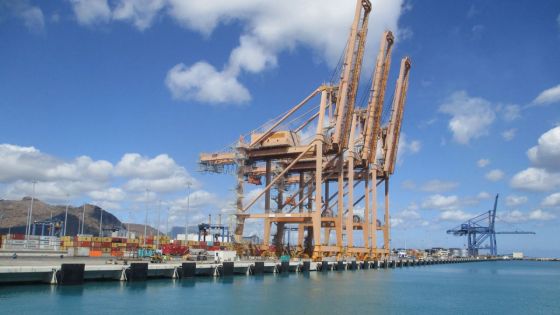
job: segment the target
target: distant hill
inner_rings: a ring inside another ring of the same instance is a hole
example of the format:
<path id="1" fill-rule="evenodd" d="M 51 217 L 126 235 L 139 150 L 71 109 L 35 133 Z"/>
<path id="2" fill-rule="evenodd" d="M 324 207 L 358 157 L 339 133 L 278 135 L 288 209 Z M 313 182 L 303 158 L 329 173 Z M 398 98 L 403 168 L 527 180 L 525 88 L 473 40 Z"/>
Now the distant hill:
<path id="1" fill-rule="evenodd" d="M 123 224 L 131 233 L 135 233 L 137 237 L 145 235 L 144 234 L 144 224 L 128 223 L 123 223 Z M 157 229 L 154 228 L 150 226 L 147 226 L 147 235 L 150 236 L 156 236 L 157 234 Z M 160 235 L 164 235 L 166 233 L 164 233 L 160 231 Z"/>
<path id="2" fill-rule="evenodd" d="M 25 233 L 28 209 L 30 208 L 31 197 L 26 197 L 21 200 L 0 200 L 0 234 L 5 234 L 9 231 L 12 233 Z M 50 219 L 52 217 L 64 221 L 66 205 L 50 205 L 35 198 L 33 208 L 33 221 Z M 99 220 L 102 209 L 95 205 L 85 204 L 85 219 L 84 234 L 98 235 L 99 231 Z M 78 207 L 68 207 L 68 220 L 67 235 L 73 236 L 78 234 L 78 229 L 79 223 L 82 217 L 83 205 Z M 104 210 L 103 215 L 103 229 L 112 228 L 126 229 L 126 228 L 119 219 L 109 212 Z"/>

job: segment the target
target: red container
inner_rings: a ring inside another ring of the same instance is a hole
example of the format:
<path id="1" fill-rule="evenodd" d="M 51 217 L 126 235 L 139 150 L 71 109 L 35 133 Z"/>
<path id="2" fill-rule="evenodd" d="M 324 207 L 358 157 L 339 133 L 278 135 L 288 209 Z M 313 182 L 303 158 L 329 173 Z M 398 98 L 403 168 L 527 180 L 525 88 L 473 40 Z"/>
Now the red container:
<path id="1" fill-rule="evenodd" d="M 208 244 L 204 241 L 200 241 L 199 244 L 201 246 L 205 246 Z"/>
<path id="2" fill-rule="evenodd" d="M 101 242 L 92 242 L 91 247 L 97 249 L 102 247 L 102 246 Z"/>
<path id="3" fill-rule="evenodd" d="M 12 237 L 11 238 L 15 240 L 23 240 L 25 239 L 25 235 L 23 234 L 12 234 Z"/>
<path id="4" fill-rule="evenodd" d="M 220 242 L 214 242 L 214 246 L 220 246 Z"/>
<path id="5" fill-rule="evenodd" d="M 89 247 L 87 248 L 91 247 L 91 242 L 89 241 L 80 241 L 82 242 L 78 242 L 78 244 L 79 246 L 77 247 Z"/>
<path id="6" fill-rule="evenodd" d="M 102 242 L 101 244 L 102 248 L 111 248 L 111 242 Z"/>

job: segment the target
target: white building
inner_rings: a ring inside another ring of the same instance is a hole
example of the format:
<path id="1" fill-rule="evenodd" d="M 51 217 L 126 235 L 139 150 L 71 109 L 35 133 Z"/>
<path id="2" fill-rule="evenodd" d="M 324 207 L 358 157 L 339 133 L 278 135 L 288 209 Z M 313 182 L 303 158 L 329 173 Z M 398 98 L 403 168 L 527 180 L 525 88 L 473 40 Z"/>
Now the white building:
<path id="1" fill-rule="evenodd" d="M 513 252 L 512 254 L 512 258 L 515 259 L 523 259 L 524 257 L 524 256 L 523 252 Z"/>

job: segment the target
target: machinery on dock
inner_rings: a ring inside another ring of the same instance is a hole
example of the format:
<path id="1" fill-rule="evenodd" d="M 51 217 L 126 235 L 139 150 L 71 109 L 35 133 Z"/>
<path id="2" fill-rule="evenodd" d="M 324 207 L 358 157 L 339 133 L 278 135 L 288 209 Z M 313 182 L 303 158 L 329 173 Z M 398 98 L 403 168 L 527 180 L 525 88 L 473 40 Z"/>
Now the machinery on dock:
<path id="1" fill-rule="evenodd" d="M 370 0 L 357 0 L 355 14 L 339 73 L 339 81 L 320 86 L 298 104 L 283 114 L 240 138 L 223 152 L 201 154 L 199 163 L 202 171 L 218 173 L 233 171 L 237 175 L 235 241 L 241 243 L 246 220 L 259 220 L 264 224 L 263 243 L 257 247 L 262 255 L 270 255 L 272 248 L 277 256 L 283 255 L 285 228 L 297 229 L 296 253 L 318 260 L 327 256 L 351 256 L 363 259 L 383 259 L 389 257 L 389 180 L 395 169 L 401 124 L 403 116 L 411 62 L 408 57 L 402 58 L 390 109 L 383 107 L 394 39 L 390 30 L 383 33 L 369 92 L 363 99 L 363 104 L 356 104 L 369 19 L 372 8 Z M 384 210 L 377 210 L 377 188 L 380 184 L 384 189 Z M 265 186 L 255 191 L 253 199 L 246 200 L 246 184 Z M 355 233 L 362 233 L 363 244 L 354 243 Z M 276 231 L 274 238 L 270 232 L 274 227 Z M 388 119 L 382 122 L 383 113 Z"/>
<path id="2" fill-rule="evenodd" d="M 467 236 L 467 248 L 469 256 L 479 256 L 479 250 L 488 250 L 489 255 L 493 256 L 497 256 L 497 247 L 496 234 L 536 234 L 535 232 L 525 231 L 505 231 L 495 232 L 495 226 L 496 214 L 499 195 L 496 195 L 493 209 L 487 211 L 465 222 L 454 228 L 446 231 L 447 233 L 457 236 Z"/>

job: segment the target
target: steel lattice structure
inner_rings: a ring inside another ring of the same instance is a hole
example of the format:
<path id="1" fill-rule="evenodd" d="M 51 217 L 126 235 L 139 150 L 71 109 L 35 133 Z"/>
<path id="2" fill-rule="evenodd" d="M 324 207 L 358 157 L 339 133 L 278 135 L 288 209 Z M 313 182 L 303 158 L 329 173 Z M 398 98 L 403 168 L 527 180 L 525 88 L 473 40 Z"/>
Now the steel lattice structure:
<path id="1" fill-rule="evenodd" d="M 535 232 L 521 231 L 496 232 L 495 229 L 496 214 L 499 195 L 496 195 L 493 209 L 487 211 L 477 216 L 472 218 L 456 227 L 447 231 L 448 234 L 452 234 L 456 236 L 467 236 L 467 248 L 469 256 L 479 256 L 479 250 L 488 250 L 491 256 L 497 256 L 497 247 L 496 234 L 535 234 Z"/>
<path id="2" fill-rule="evenodd" d="M 369 16 L 372 9 L 370 0 L 357 0 L 355 14 L 346 49 L 338 82 L 321 85 L 302 101 L 277 118 L 265 123 L 263 127 L 241 137 L 229 152 L 205 153 L 200 154 L 200 165 L 205 172 L 220 172 L 227 166 L 235 166 L 237 176 L 236 226 L 235 239 L 241 241 L 246 220 L 261 220 L 264 224 L 263 250 L 280 252 L 284 242 L 284 229 L 298 228 L 297 256 L 308 255 L 316 259 L 332 255 L 366 258 L 385 258 L 389 256 L 389 180 L 394 171 L 411 64 L 409 57 L 402 58 L 390 109 L 386 110 L 390 120 L 383 126 L 382 117 L 394 37 L 390 31 L 383 33 L 367 103 L 361 109 L 356 103 L 366 39 Z M 257 195 L 246 203 L 246 184 L 264 185 Z M 384 210 L 377 212 L 377 188 L 380 184 L 384 189 Z M 354 233 L 362 233 L 363 244 L 357 245 L 354 241 Z M 271 228 L 276 225 L 276 233 L 272 239 Z M 384 241 L 378 246 L 378 233 Z M 360 214 L 354 212 L 359 206 Z"/>

